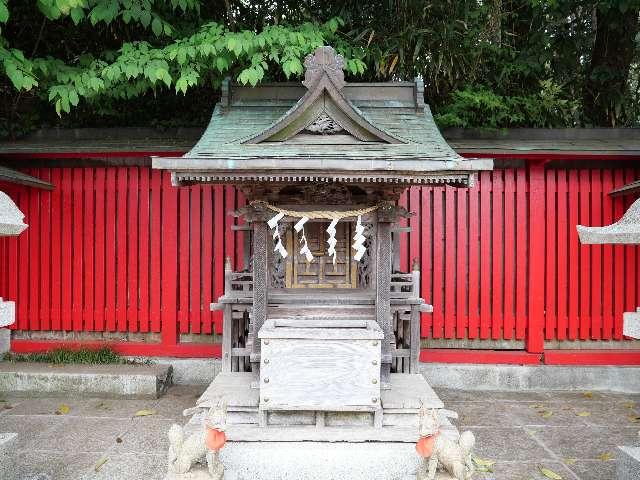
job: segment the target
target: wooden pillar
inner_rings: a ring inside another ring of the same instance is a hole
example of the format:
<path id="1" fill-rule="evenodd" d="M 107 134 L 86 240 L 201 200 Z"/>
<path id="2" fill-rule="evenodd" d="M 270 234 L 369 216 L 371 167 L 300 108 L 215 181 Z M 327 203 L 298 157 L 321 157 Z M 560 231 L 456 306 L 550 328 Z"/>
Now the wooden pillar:
<path id="1" fill-rule="evenodd" d="M 382 346 L 381 381 L 383 388 L 389 388 L 390 382 L 390 373 L 392 357 L 392 352 L 395 346 L 395 341 L 391 318 L 391 311 L 390 306 L 392 255 L 391 222 L 388 216 L 384 212 L 380 211 L 379 216 L 376 241 L 377 250 L 376 273 L 377 284 L 376 289 L 376 319 L 384 334 L 384 338 Z"/>
<path id="2" fill-rule="evenodd" d="M 253 342 L 251 356 L 252 370 L 255 377 L 259 379 L 260 343 L 258 337 L 258 332 L 266 320 L 268 300 L 268 246 L 269 233 L 267 223 L 262 219 L 257 219 L 252 222 L 253 230 L 253 305 L 251 316 L 252 324 Z"/>

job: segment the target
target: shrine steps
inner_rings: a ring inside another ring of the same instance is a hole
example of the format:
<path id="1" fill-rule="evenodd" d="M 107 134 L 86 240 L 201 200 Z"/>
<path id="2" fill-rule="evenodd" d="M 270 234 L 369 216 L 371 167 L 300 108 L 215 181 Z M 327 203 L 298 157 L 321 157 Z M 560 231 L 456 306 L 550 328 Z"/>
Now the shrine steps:
<path id="1" fill-rule="evenodd" d="M 418 435 L 418 409 L 422 403 L 439 412 L 444 434 L 457 438 L 457 431 L 449 419 L 456 416 L 454 412 L 444 410 L 442 402 L 421 375 L 405 374 L 391 374 L 391 389 L 381 391 L 382 427 L 374 427 L 373 413 L 357 409 L 342 411 L 324 411 L 320 404 L 317 410 L 306 410 L 268 411 L 266 415 L 266 426 L 260 426 L 260 416 L 265 414 L 259 410 L 259 390 L 250 387 L 253 377 L 251 373 L 235 373 L 220 373 L 196 403 L 196 407 L 185 411 L 185 414 L 194 414 L 186 428 L 195 430 L 202 425 L 202 416 L 223 397 L 227 403 L 227 437 L 230 442 L 267 442 L 290 441 L 343 442 L 386 442 L 415 443 Z"/>
<path id="2" fill-rule="evenodd" d="M 228 442 L 220 452 L 220 459 L 225 467 L 224 480 L 415 480 L 419 462 L 419 458 L 415 450 L 415 444 L 388 442 L 350 443 L 347 448 L 342 443 L 281 441 L 283 442 Z M 204 467 L 196 467 L 197 470 L 184 475 L 167 475 L 166 480 L 211 480 Z M 450 476 L 438 470 L 434 480 L 455 480 Z"/>
<path id="3" fill-rule="evenodd" d="M 459 436 L 458 431 L 449 419 L 458 417 L 455 413 L 444 409 L 442 402 L 421 375 L 391 374 L 391 390 L 382 390 L 383 426 L 375 429 L 370 412 L 278 411 L 269 412 L 267 426 L 259 426 L 259 390 L 251 388 L 252 373 L 220 373 L 196 403 L 196 407 L 185 411 L 185 415 L 192 415 L 185 428 L 185 434 L 201 430 L 207 410 L 223 397 L 227 402 L 226 446 L 220 451 L 220 458 L 225 468 L 224 480 L 415 480 L 420 459 L 415 450 L 415 444 L 418 439 L 418 408 L 421 402 L 438 411 L 442 434 L 456 441 Z M 165 480 L 209 480 L 205 467 L 196 467 L 195 471 L 182 475 L 168 475 Z M 451 476 L 439 471 L 434 480 L 452 480 Z"/>

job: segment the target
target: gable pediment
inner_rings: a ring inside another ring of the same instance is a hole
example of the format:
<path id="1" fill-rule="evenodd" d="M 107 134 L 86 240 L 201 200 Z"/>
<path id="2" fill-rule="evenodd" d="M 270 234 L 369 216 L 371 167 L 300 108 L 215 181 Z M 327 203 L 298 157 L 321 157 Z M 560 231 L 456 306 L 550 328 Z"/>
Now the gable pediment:
<path id="1" fill-rule="evenodd" d="M 358 142 L 395 144 L 405 142 L 372 124 L 363 114 L 348 101 L 341 91 L 345 84 L 343 70 L 344 60 L 330 47 L 322 47 L 305 59 L 306 74 L 304 84 L 308 89 L 304 96 L 284 115 L 273 124 L 255 136 L 242 142 L 248 144 L 257 144 L 265 142 L 286 142 L 294 139 L 294 137 L 317 135 L 327 136 L 340 134 L 350 136 Z M 336 143 L 325 139 L 321 143 Z M 347 143 L 355 143 L 352 139 Z"/>

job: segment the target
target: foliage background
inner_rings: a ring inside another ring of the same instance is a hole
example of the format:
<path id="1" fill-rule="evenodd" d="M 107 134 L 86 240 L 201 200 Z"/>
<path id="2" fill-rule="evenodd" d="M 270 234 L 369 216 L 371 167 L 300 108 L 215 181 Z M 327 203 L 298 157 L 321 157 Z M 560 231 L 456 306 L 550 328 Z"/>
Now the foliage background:
<path id="1" fill-rule="evenodd" d="M 332 44 L 346 57 L 348 80 L 410 80 L 420 74 L 425 80 L 426 98 L 441 126 L 497 128 L 510 127 L 640 126 L 640 0 L 373 0 L 264 0 L 0 0 L 0 136 L 16 138 L 36 128 L 60 126 L 204 126 L 219 94 L 220 81 L 227 75 L 244 84 L 300 78 L 304 56 L 321 44 Z"/>

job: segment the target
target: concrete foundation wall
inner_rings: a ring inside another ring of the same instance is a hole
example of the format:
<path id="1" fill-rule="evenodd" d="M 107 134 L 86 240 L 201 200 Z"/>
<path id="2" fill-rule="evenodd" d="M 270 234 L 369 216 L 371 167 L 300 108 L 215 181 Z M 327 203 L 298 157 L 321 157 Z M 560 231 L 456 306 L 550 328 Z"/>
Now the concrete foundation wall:
<path id="1" fill-rule="evenodd" d="M 550 366 L 490 365 L 430 363 L 420 365 L 421 372 L 432 387 L 471 390 L 529 391 L 552 390 L 607 390 L 634 393 L 640 393 L 640 367 L 608 366 Z M 221 362 L 217 359 L 197 359 L 155 358 L 151 361 L 173 365 L 173 383 L 182 384 L 209 384 L 221 369 Z"/>

